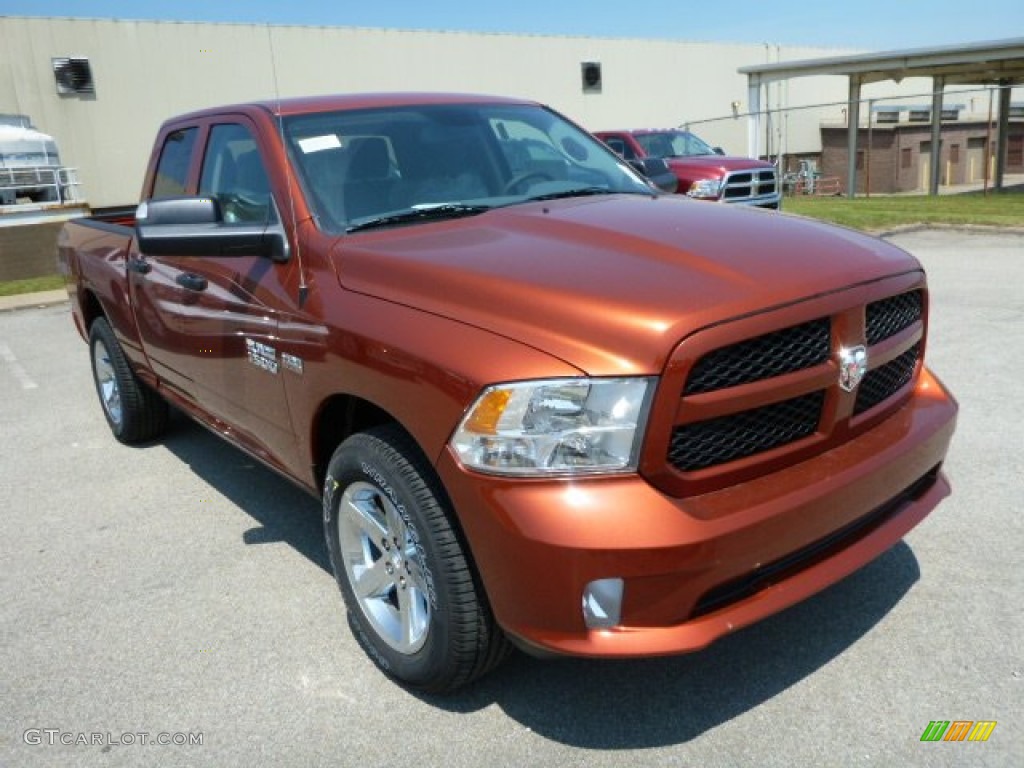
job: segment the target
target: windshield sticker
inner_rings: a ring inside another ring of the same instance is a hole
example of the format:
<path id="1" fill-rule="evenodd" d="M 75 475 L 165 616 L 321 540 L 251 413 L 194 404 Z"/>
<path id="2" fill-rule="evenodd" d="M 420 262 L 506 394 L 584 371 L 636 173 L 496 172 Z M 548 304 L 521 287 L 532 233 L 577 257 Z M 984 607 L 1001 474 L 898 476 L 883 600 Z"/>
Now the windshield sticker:
<path id="1" fill-rule="evenodd" d="M 247 355 L 249 362 L 256 366 L 273 374 L 278 374 L 279 366 L 276 356 L 276 349 L 265 344 L 246 338 L 245 340 L 247 351 Z"/>
<path id="2" fill-rule="evenodd" d="M 298 140 L 298 145 L 304 154 L 308 154 L 329 149 L 334 149 L 342 147 L 341 142 L 336 134 L 327 134 L 327 135 L 303 138 Z"/>

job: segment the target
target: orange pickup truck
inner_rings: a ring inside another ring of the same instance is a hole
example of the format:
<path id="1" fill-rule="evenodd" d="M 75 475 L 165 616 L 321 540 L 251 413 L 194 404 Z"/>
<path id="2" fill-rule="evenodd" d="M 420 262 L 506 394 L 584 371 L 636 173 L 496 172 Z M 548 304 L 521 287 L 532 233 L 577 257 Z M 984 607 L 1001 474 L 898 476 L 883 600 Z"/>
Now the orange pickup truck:
<path id="1" fill-rule="evenodd" d="M 237 105 L 175 117 L 160 128 L 137 212 L 68 222 L 58 247 L 78 331 L 87 342 L 101 409 L 116 439 L 130 443 L 159 437 L 172 405 L 322 499 L 326 545 L 355 636 L 381 670 L 412 688 L 443 692 L 466 684 L 497 664 L 513 645 L 539 655 L 638 657 L 693 651 L 827 587 L 890 548 L 950 492 L 942 469 L 958 406 L 924 364 L 929 304 L 925 274 L 916 259 L 887 243 L 851 231 L 742 206 L 710 206 L 654 189 L 602 143 L 557 113 L 533 102 L 467 95 L 390 94 L 337 96 Z"/>

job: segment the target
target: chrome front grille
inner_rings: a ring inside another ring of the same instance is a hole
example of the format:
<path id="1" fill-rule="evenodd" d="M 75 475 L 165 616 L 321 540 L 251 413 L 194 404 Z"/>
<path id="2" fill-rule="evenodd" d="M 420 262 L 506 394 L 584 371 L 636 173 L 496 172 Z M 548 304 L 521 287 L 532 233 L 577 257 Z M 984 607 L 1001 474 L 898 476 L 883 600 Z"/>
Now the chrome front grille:
<path id="1" fill-rule="evenodd" d="M 764 168 L 729 172 L 726 177 L 722 197 L 727 202 L 740 202 L 749 201 L 770 196 L 776 196 L 778 192 L 777 174 L 774 168 Z"/>

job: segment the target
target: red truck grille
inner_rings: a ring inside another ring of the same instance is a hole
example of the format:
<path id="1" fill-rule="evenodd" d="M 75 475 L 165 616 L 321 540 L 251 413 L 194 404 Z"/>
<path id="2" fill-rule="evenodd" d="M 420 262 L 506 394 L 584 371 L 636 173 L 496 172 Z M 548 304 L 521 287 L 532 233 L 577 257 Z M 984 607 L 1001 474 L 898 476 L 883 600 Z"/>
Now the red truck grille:
<path id="1" fill-rule="evenodd" d="M 725 485 L 732 471 L 748 471 L 761 460 L 800 459 L 812 451 L 824 450 L 873 422 L 884 404 L 895 406 L 913 379 L 924 349 L 924 290 L 916 289 L 848 308 L 747 339 L 701 351 L 685 373 L 675 419 L 668 437 L 667 464 L 679 477 Z M 843 391 L 839 384 L 839 348 L 866 345 L 868 353 L 868 370 L 853 392 Z"/>

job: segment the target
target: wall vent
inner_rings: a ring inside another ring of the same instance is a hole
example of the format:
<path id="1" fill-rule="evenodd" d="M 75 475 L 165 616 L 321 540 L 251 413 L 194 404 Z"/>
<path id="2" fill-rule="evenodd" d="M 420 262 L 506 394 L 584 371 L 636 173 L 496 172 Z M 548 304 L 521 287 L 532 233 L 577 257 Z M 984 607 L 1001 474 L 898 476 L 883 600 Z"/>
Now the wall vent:
<path id="1" fill-rule="evenodd" d="M 77 57 L 61 57 L 51 59 L 58 94 L 95 94 L 94 82 L 89 59 Z"/>
<path id="2" fill-rule="evenodd" d="M 584 93 L 600 93 L 602 89 L 602 81 L 601 64 L 598 62 L 582 62 L 581 67 L 582 89 Z"/>

